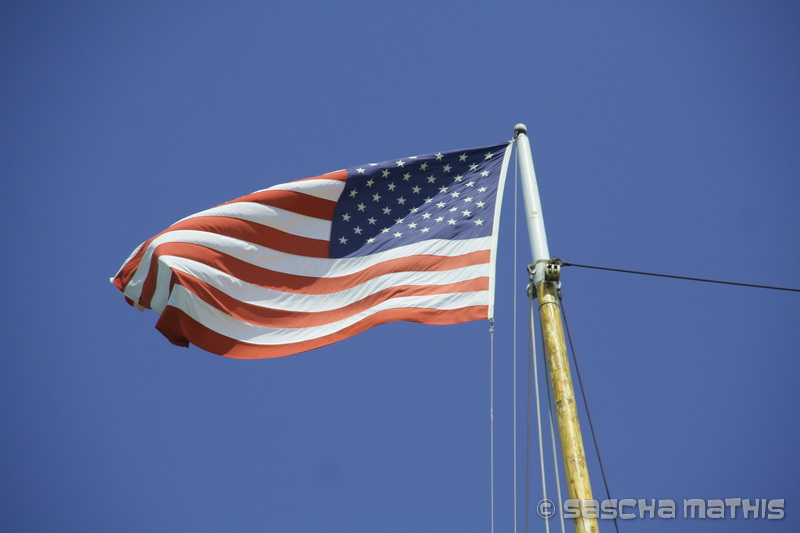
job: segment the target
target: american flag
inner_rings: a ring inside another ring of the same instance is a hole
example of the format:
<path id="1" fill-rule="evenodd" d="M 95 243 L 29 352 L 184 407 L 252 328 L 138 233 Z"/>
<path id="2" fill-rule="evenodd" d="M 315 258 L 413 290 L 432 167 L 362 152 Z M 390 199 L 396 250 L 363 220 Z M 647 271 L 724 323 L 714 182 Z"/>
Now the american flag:
<path id="1" fill-rule="evenodd" d="M 190 343 L 215 354 L 239 358 L 262 358 L 289 355 L 331 344 L 382 323 L 401 320 L 432 324 L 450 324 L 488 318 L 492 315 L 497 226 L 499 221 L 499 205 L 511 144 L 409 157 L 369 164 L 271 187 L 182 219 L 135 249 L 111 281 L 137 309 L 151 308 L 161 315 L 155 326 L 174 344 L 188 347 Z"/>

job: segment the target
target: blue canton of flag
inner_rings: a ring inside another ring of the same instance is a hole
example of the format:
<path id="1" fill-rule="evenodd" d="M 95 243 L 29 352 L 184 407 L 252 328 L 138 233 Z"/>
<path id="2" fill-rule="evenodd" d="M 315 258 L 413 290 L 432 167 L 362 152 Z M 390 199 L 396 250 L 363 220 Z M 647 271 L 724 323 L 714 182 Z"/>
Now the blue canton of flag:
<path id="1" fill-rule="evenodd" d="M 490 147 L 424 155 L 364 165 L 348 169 L 346 185 L 341 195 L 332 220 L 330 254 L 332 258 L 362 256 L 408 244 L 431 239 L 466 239 L 491 235 L 503 155 L 508 145 L 504 144 Z"/>

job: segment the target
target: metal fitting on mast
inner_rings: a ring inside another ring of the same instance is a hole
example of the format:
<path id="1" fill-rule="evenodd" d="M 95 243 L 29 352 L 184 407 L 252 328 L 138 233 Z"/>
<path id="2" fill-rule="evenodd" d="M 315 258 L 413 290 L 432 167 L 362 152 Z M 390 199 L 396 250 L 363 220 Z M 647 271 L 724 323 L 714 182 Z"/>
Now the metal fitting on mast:
<path id="1" fill-rule="evenodd" d="M 536 288 L 534 283 L 537 263 L 538 264 L 544 263 L 544 282 L 553 283 L 560 289 L 560 272 L 562 264 L 561 260 L 557 258 L 555 258 L 548 260 L 540 260 L 528 265 L 527 270 L 528 270 L 530 282 L 527 287 L 527 293 L 530 299 L 536 299 Z"/>

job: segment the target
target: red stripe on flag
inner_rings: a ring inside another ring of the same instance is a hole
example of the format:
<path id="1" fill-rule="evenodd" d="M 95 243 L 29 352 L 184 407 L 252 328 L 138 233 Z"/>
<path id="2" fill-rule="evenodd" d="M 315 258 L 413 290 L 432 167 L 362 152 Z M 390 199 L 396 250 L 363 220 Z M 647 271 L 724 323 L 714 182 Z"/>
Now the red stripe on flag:
<path id="1" fill-rule="evenodd" d="M 113 285 L 116 286 L 119 291 L 123 292 L 135 274 L 140 264 L 145 252 L 146 248 L 155 237 L 153 237 L 144 243 L 140 248 L 120 269 L 112 281 Z"/>
<path id="2" fill-rule="evenodd" d="M 177 223 L 146 242 L 141 248 L 120 270 L 113 283 L 122 292 L 135 274 L 147 250 L 155 239 L 173 231 L 184 230 L 200 231 L 230 237 L 255 244 L 278 251 L 301 256 L 322 258 L 328 256 L 329 241 L 298 236 L 267 226 L 249 221 L 221 216 L 200 216 L 187 219 Z M 164 253 L 161 248 L 175 243 L 166 242 L 160 245 L 155 249 L 151 257 L 150 271 L 147 278 L 154 276 L 155 259 Z"/>
<path id="3" fill-rule="evenodd" d="M 303 215 L 325 220 L 332 220 L 336 202 L 319 198 L 299 192 L 276 189 L 260 191 L 220 205 L 243 201 L 253 201 L 284 209 Z M 191 229 L 185 227 L 179 228 L 178 225 L 190 221 L 186 220 L 175 224 L 147 240 L 139 249 L 122 267 L 115 277 L 112 283 L 122 292 L 135 274 L 148 248 L 153 241 L 167 232 L 177 229 Z M 346 181 L 347 177 L 347 172 L 343 170 L 324 175 L 302 179 L 297 181 L 327 180 Z M 326 250 L 320 255 L 311 255 L 317 257 L 327 257 L 327 243 Z M 252 200 L 244 200 L 250 197 L 257 198 Z M 202 217 L 195 217 L 190 220 L 195 220 Z M 305 207 L 306 203 L 310 207 Z M 258 226 L 262 228 L 266 226 Z"/>
<path id="4" fill-rule="evenodd" d="M 329 173 L 312 177 L 305 178 L 294 180 L 290 183 L 324 179 L 328 180 L 345 181 L 347 180 L 347 170 L 340 170 Z"/>
<path id="5" fill-rule="evenodd" d="M 198 216 L 177 223 L 170 227 L 166 234 L 170 231 L 186 230 L 199 231 L 230 237 L 286 253 L 309 257 L 328 257 L 329 242 L 325 240 L 302 237 L 276 229 L 272 227 L 249 221 L 221 216 Z"/>
<path id="6" fill-rule="evenodd" d="M 318 326 L 345 319 L 393 298 L 428 295 L 483 291 L 488 290 L 489 286 L 488 276 L 448 284 L 434 285 L 401 285 L 383 289 L 345 306 L 325 311 L 311 312 L 290 311 L 270 308 L 243 302 L 196 278 L 183 272 L 175 271 L 173 275 L 176 282 L 189 290 L 202 300 L 234 318 L 256 325 L 275 328 L 294 328 Z"/>
<path id="7" fill-rule="evenodd" d="M 289 211 L 299 214 L 329 221 L 333 218 L 337 202 L 294 191 L 282 190 L 266 190 L 253 193 L 226 203 L 222 206 L 243 202 L 254 202 Z"/>
<path id="8" fill-rule="evenodd" d="M 183 222 L 175 225 L 181 227 L 172 229 L 189 229 L 227 236 L 287 253 L 309 257 L 327 257 L 328 249 L 328 241 L 305 238 L 292 235 L 275 229 L 245 221 L 221 217 L 198 217 L 185 221 L 188 227 L 182 227 Z M 156 247 L 151 255 L 148 274 L 144 282 L 139 302 L 143 307 L 150 307 L 152 296 L 157 284 L 158 260 L 161 255 L 171 255 L 169 251 L 172 245 L 187 245 L 187 243 L 171 243 L 167 242 Z M 221 254 L 225 261 L 233 259 L 228 256 Z"/>
<path id="9" fill-rule="evenodd" d="M 279 272 L 260 267 L 201 245 L 190 243 L 172 242 L 163 244 L 158 247 L 158 254 L 176 256 L 200 262 L 245 282 L 262 287 L 289 292 L 309 294 L 330 294 L 350 288 L 382 275 L 399 272 L 423 272 L 452 270 L 468 266 L 489 263 L 491 253 L 487 250 L 480 250 L 453 257 L 429 255 L 420 255 L 391 259 L 347 276 L 320 278 Z M 147 278 L 155 277 L 155 265 L 151 265 L 151 270 Z"/>
<path id="10" fill-rule="evenodd" d="M 233 358 L 246 359 L 272 358 L 295 354 L 331 344 L 381 324 L 394 321 L 406 321 L 437 325 L 446 325 L 488 318 L 488 306 L 480 305 L 451 310 L 443 310 L 420 308 L 391 309 L 378 312 L 333 334 L 307 341 L 278 345 L 259 345 L 238 341 L 220 334 L 204 326 L 179 309 L 169 306 L 165 309 L 155 327 L 174 344 L 185 347 L 189 345 L 188 337 L 198 348 L 220 355 Z"/>

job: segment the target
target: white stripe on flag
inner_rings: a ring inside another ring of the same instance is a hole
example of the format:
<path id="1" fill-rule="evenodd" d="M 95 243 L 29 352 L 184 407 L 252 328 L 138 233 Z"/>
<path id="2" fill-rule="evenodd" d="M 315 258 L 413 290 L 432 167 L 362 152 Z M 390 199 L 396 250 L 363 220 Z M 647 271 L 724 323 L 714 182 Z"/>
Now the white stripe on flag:
<path id="1" fill-rule="evenodd" d="M 388 300 L 350 317 L 324 325 L 298 328 L 273 328 L 251 324 L 235 318 L 217 309 L 196 296 L 181 285 L 175 285 L 170 298 L 169 305 L 183 311 L 189 316 L 211 330 L 232 339 L 253 344 L 270 345 L 279 345 L 312 340 L 332 334 L 384 310 L 410 308 L 453 310 L 467 307 L 486 305 L 487 290 L 465 293 L 438 294 L 426 296 L 400 297 Z"/>
<path id="2" fill-rule="evenodd" d="M 250 304 L 266 308 L 298 312 L 310 312 L 334 310 L 352 304 L 380 291 L 401 285 L 420 286 L 445 285 L 489 276 L 490 270 L 488 263 L 467 266 L 447 271 L 420 272 L 408 271 L 385 274 L 339 292 L 328 294 L 306 294 L 274 290 L 244 282 L 235 277 L 194 260 L 173 256 L 163 256 L 159 259 L 169 268 L 179 270 L 211 285 L 234 299 Z M 160 294 L 160 298 L 153 298 L 153 309 L 160 312 L 164 307 L 154 305 L 157 300 L 165 297 Z"/>
<path id="3" fill-rule="evenodd" d="M 319 198 L 333 201 L 337 201 L 345 187 L 345 181 L 320 178 L 318 179 L 310 179 L 276 185 L 256 192 L 285 190 L 298 192 Z"/>
<path id="4" fill-rule="evenodd" d="M 239 219 L 271 227 L 281 231 L 302 237 L 323 240 L 329 240 L 331 226 L 331 222 L 318 218 L 295 213 L 291 211 L 254 202 L 234 202 L 209 209 L 189 216 L 177 222 L 178 223 L 198 217 L 209 216 L 215 216 Z"/>
<path id="5" fill-rule="evenodd" d="M 191 230 L 178 230 L 168 232 L 153 240 L 145 253 L 135 274 L 126 287 L 124 293 L 130 299 L 137 301 L 141 295 L 144 281 L 148 275 L 153 252 L 159 245 L 169 242 L 193 243 L 212 249 L 259 267 L 264 266 L 273 271 L 301 276 L 324 278 L 347 276 L 389 260 L 416 255 L 432 255 L 446 257 L 453 257 L 477 251 L 488 250 L 491 245 L 491 237 L 457 240 L 445 240 L 435 239 L 414 243 L 366 256 L 336 259 L 304 257 L 278 251 L 229 237 L 206 232 Z M 169 283 L 168 275 L 164 280 L 159 271 L 158 284 Z"/>

